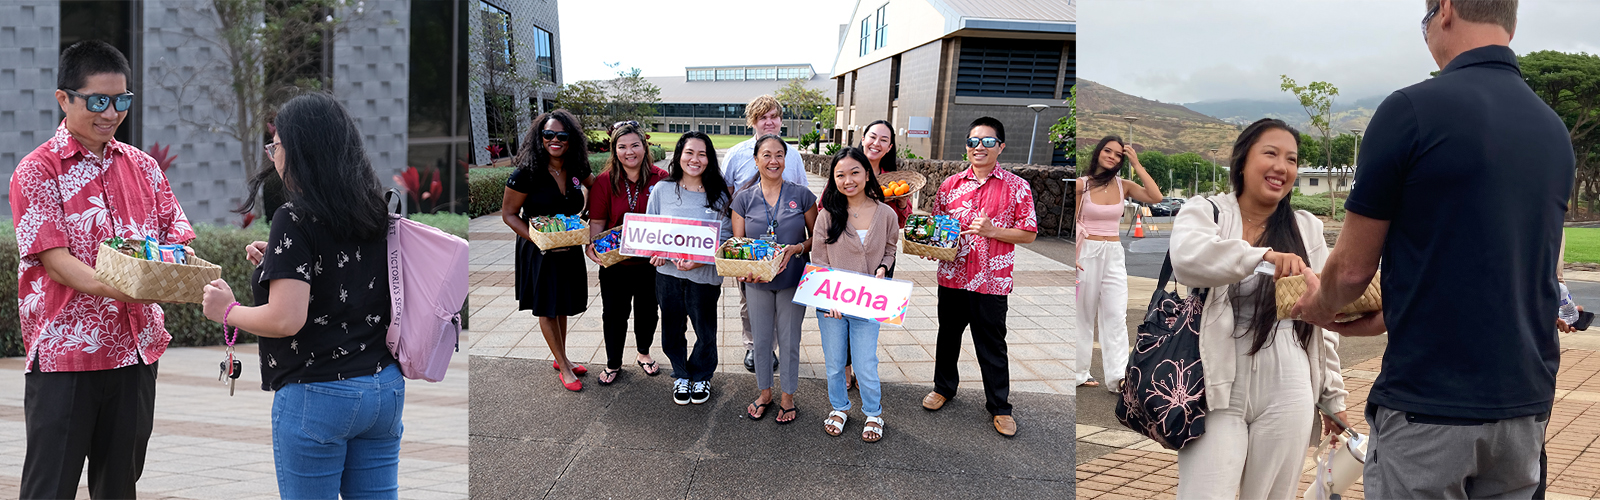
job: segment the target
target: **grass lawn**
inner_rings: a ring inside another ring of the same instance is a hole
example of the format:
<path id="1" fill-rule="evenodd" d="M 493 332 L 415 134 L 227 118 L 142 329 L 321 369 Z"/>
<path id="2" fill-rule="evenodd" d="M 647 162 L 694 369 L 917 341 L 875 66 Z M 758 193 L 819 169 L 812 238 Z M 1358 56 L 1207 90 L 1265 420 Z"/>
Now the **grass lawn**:
<path id="1" fill-rule="evenodd" d="M 1579 262 L 1600 263 L 1600 228 L 1565 228 L 1566 240 L 1565 262 Z"/>
<path id="2" fill-rule="evenodd" d="M 650 132 L 650 142 L 661 146 L 666 149 L 669 154 L 672 151 L 682 134 L 674 133 Z M 750 136 L 734 135 L 711 135 L 714 149 L 725 149 L 730 148 L 740 142 L 750 139 Z"/>

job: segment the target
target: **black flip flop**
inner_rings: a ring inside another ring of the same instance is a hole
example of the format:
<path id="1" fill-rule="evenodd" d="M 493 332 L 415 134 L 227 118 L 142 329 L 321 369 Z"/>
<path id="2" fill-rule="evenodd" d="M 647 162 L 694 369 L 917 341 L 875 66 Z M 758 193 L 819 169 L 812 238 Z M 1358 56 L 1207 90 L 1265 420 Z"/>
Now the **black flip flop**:
<path id="1" fill-rule="evenodd" d="M 780 425 L 784 425 L 792 423 L 798 420 L 798 407 L 784 408 L 780 407 L 778 416 L 780 416 L 786 413 L 795 415 L 791 419 L 786 421 L 782 420 L 778 420 L 775 416 L 775 421 Z"/>
<path id="2" fill-rule="evenodd" d="M 654 377 L 660 374 L 660 370 L 657 368 L 657 362 L 653 361 L 649 363 L 646 363 L 636 360 L 636 364 L 640 366 L 643 372 L 648 376 Z M 652 373 L 651 369 L 656 369 Z"/>
<path id="3" fill-rule="evenodd" d="M 596 380 L 600 385 L 610 385 L 618 381 L 622 373 L 620 369 L 614 371 L 610 369 L 605 369 L 599 378 L 598 376 Z M 609 382 L 605 380 L 606 375 L 611 375 L 611 379 Z"/>
<path id="4" fill-rule="evenodd" d="M 745 416 L 751 420 L 760 420 L 765 417 L 768 412 L 768 409 L 773 406 L 773 401 L 768 401 L 770 402 L 762 404 L 754 402 L 750 403 L 762 412 L 759 416 L 752 416 L 749 411 L 749 407 L 747 405 Z"/>

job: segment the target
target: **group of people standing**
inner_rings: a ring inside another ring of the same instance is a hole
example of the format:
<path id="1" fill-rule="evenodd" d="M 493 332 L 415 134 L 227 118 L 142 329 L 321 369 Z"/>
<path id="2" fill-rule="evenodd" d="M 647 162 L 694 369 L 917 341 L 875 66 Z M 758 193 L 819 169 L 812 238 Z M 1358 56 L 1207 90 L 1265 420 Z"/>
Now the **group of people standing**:
<path id="1" fill-rule="evenodd" d="M 802 326 L 807 307 L 792 302 L 806 263 L 893 279 L 900 231 L 913 210 L 908 199 L 887 200 L 877 179 L 897 169 L 894 133 L 886 120 L 868 125 L 860 145 L 845 147 L 831 158 L 820 197 L 813 193 L 799 150 L 781 139 L 782 107 L 774 97 L 763 94 L 745 106 L 753 137 L 728 149 L 724 166 L 709 135 L 687 131 L 678 140 L 665 170 L 654 166 L 645 131 L 635 122 L 616 123 L 609 132 L 610 157 L 597 175 L 590 175 L 586 139 L 570 112 L 557 109 L 535 118 L 506 184 L 501 216 L 517 235 L 515 288 L 520 309 L 532 311 L 551 351 L 560 385 L 571 391 L 582 391 L 588 368 L 567 358 L 567 318 L 586 311 L 587 277 L 580 255 L 600 262 L 591 245 L 543 250 L 527 239 L 529 218 L 552 215 L 583 216 L 594 236 L 619 226 L 627 212 L 717 221 L 720 240 L 737 237 L 767 240 L 779 247 L 780 271 L 768 281 L 754 276 L 737 277 L 746 369 L 755 373 L 759 395 L 744 411 L 752 421 L 773 413 L 775 422 L 786 425 L 798 418 L 797 394 Z M 964 228 L 957 258 L 939 264 L 939 345 L 936 357 L 935 388 L 922 402 L 927 410 L 938 410 L 956 393 L 956 362 L 965 330 L 971 325 L 994 427 L 1003 435 L 1014 436 L 1005 345 L 1005 296 L 1010 293 L 1013 245 L 1032 241 L 1036 229 L 1031 190 L 1025 181 L 995 166 L 1004 147 L 1004 125 L 988 116 L 972 122 L 966 144 L 970 167 L 942 182 L 931 214 L 953 216 Z M 645 376 L 661 373 L 650 352 L 659 316 L 662 352 L 672 364 L 673 401 L 681 406 L 709 401 L 716 369 L 719 307 L 723 282 L 714 265 L 660 257 L 630 257 L 599 272 L 607 367 L 594 380 L 601 385 L 615 384 L 623 374 L 621 359 L 632 315 L 637 364 Z M 822 423 L 825 433 L 842 435 L 853 406 L 848 390 L 858 386 L 865 421 L 861 439 L 873 443 L 885 436 L 877 353 L 878 322 L 820 309 L 816 313 L 828 378 L 830 412 Z M 696 337 L 691 349 L 686 334 L 691 325 Z"/>
<path id="2" fill-rule="evenodd" d="M 1422 27 L 1425 42 L 1440 70 L 1434 78 L 1392 93 L 1377 109 L 1366 131 L 1340 237 L 1330 252 L 1320 219 L 1292 206 L 1301 135 L 1283 121 L 1265 118 L 1246 127 L 1234 143 L 1229 167 L 1230 193 L 1190 198 L 1173 223 L 1170 251 L 1172 277 L 1185 286 L 1210 289 L 1199 318 L 1199 355 L 1204 371 L 1204 433 L 1178 450 L 1178 498 L 1295 498 L 1307 449 L 1348 421 L 1338 348 L 1342 337 L 1389 334 L 1381 368 L 1363 413 L 1371 432 L 1365 455 L 1364 494 L 1369 498 L 1543 498 L 1545 429 L 1552 410 L 1559 359 L 1558 331 L 1570 328 L 1555 317 L 1563 219 L 1574 177 L 1574 154 L 1565 124 L 1523 81 L 1515 53 L 1507 46 L 1516 28 L 1516 2 L 1429 0 Z M 1127 364 L 1126 272 L 1115 236 L 1123 198 L 1149 202 L 1160 198 L 1159 189 L 1121 139 L 1107 136 L 1092 152 L 1087 175 L 1079 180 L 1078 386 L 1102 385 L 1089 376 L 1091 345 L 1098 325 L 1107 388 L 1117 393 Z M 1345 323 L 1335 321 L 1335 313 L 1362 295 L 1381 267 L 1382 310 Z M 1278 319 L 1275 279 L 1303 275 L 1308 286 L 1287 319 Z M 1139 175 L 1139 183 L 1115 177 L 1127 164 Z"/>

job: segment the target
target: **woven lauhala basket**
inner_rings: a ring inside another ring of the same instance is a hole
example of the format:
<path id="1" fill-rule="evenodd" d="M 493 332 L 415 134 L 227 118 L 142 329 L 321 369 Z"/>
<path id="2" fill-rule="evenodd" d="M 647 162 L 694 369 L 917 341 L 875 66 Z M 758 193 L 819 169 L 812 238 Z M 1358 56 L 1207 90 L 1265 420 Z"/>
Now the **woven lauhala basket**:
<path id="1" fill-rule="evenodd" d="M 1376 274 L 1363 293 L 1358 299 L 1342 308 L 1338 313 L 1335 321 L 1348 321 L 1365 314 L 1382 310 L 1382 301 L 1379 277 Z M 1303 276 L 1296 275 L 1283 278 L 1276 281 L 1277 318 L 1282 319 L 1287 319 L 1291 317 L 1291 310 L 1294 305 L 1306 291 L 1306 285 Z"/>
<path id="2" fill-rule="evenodd" d="M 94 275 L 96 279 L 135 299 L 198 304 L 202 302 L 204 286 L 221 277 L 221 267 L 192 255 L 187 256 L 190 264 L 180 264 L 147 260 L 125 255 L 102 243 L 99 247 Z"/>
<path id="3" fill-rule="evenodd" d="M 907 194 L 885 197 L 890 200 L 909 197 L 919 192 L 926 184 L 928 178 L 919 172 L 906 170 L 899 171 L 887 172 L 877 177 L 880 185 L 887 185 L 894 182 L 902 180 L 906 181 L 910 190 Z"/>
<path id="4" fill-rule="evenodd" d="M 631 257 L 620 254 L 620 245 L 619 247 L 607 252 L 597 254 L 601 267 L 609 267 Z M 597 241 L 604 238 L 613 231 L 620 231 L 620 226 L 597 235 L 592 241 Z"/>
<path id="5" fill-rule="evenodd" d="M 558 248 L 584 245 L 590 242 L 589 231 L 587 227 L 561 232 L 539 232 L 530 224 L 528 232 L 530 240 L 536 244 L 543 252 Z"/>
<path id="6" fill-rule="evenodd" d="M 715 261 L 718 275 L 728 277 L 747 277 L 753 275 L 761 281 L 771 281 L 778 273 L 778 268 L 781 261 L 775 257 L 762 260 L 725 259 L 719 257 Z"/>
<path id="7" fill-rule="evenodd" d="M 903 251 L 907 254 L 929 257 L 944 261 L 954 262 L 959 249 L 954 247 L 949 248 L 939 247 L 918 243 L 907 238 L 902 229 L 901 236 L 901 242 Z"/>

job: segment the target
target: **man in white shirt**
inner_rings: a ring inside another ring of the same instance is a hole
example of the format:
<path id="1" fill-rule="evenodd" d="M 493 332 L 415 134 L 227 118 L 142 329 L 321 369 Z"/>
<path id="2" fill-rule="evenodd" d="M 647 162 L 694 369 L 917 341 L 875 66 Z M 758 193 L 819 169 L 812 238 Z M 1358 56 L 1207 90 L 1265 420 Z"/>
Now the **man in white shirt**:
<path id="1" fill-rule="evenodd" d="M 782 106 L 772 95 L 761 95 L 750 102 L 745 109 L 747 121 L 753 129 L 753 138 L 737 144 L 728 151 L 724 164 L 723 175 L 728 185 L 736 192 L 759 176 L 754 157 L 754 146 L 758 138 L 768 134 L 779 135 L 782 128 Z M 787 147 L 783 180 L 810 188 L 800 151 L 793 145 L 785 143 Z M 744 344 L 747 350 L 744 363 L 748 371 L 754 372 L 753 344 L 747 306 L 744 302 L 743 285 L 740 286 L 742 331 Z"/>

